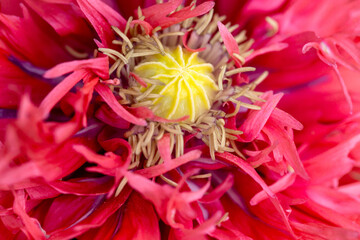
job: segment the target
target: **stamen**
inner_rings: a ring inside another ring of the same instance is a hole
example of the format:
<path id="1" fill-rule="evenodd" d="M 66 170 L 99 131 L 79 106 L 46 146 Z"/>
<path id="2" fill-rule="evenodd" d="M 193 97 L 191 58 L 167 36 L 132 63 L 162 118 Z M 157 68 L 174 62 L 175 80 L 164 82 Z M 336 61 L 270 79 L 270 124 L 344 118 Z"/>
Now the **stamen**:
<path id="1" fill-rule="evenodd" d="M 68 45 L 65 45 L 65 47 L 66 51 L 67 51 L 73 56 L 76 58 L 80 59 L 84 59 L 88 57 L 89 54 L 85 52 L 83 53 L 77 51 Z"/>
<path id="2" fill-rule="evenodd" d="M 221 223 L 227 220 L 228 220 L 229 216 L 229 212 L 226 212 L 218 222 L 217 225 L 219 227 L 221 227 Z"/>
<path id="3" fill-rule="evenodd" d="M 160 178 L 167 183 L 172 186 L 176 187 L 179 185 L 177 183 L 167 178 L 163 175 L 160 175 Z"/>
<path id="4" fill-rule="evenodd" d="M 206 173 L 208 174 L 194 175 L 189 178 L 191 179 L 200 179 L 209 178 L 213 175 L 210 173 Z"/>
<path id="5" fill-rule="evenodd" d="M 266 22 L 273 28 L 268 32 L 268 35 L 269 37 L 273 36 L 277 33 L 279 29 L 279 25 L 277 21 L 272 18 L 268 16 L 265 18 Z"/>
<path id="6" fill-rule="evenodd" d="M 115 197 L 117 197 L 121 192 L 127 183 L 128 181 L 126 177 L 123 177 L 123 178 L 120 183 L 115 192 Z"/>

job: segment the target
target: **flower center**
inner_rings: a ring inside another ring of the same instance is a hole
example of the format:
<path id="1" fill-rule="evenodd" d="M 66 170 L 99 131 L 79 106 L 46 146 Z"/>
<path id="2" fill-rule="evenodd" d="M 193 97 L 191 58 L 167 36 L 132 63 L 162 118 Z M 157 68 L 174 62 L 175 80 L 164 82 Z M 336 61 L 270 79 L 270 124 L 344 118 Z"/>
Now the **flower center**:
<path id="1" fill-rule="evenodd" d="M 214 100 L 215 95 L 218 91 L 218 87 L 215 83 L 213 72 L 214 68 L 211 64 L 206 62 L 198 56 L 198 53 L 192 53 L 179 46 L 176 49 L 167 51 L 163 54 L 158 54 L 147 57 L 138 65 L 134 69 L 135 73 L 142 78 L 146 78 L 154 80 L 157 80 L 163 84 L 151 85 L 141 89 L 141 91 L 160 95 L 160 97 L 153 100 L 151 108 L 156 115 L 164 118 L 173 120 L 182 118 L 188 116 L 188 121 L 193 122 L 202 114 L 209 111 Z"/>

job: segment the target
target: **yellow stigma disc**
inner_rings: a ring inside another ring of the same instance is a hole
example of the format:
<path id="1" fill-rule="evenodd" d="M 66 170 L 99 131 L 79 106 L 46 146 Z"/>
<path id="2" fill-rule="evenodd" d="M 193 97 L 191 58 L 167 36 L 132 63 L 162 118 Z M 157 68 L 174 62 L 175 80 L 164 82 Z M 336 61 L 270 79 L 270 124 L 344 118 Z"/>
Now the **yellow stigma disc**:
<path id="1" fill-rule="evenodd" d="M 172 120 L 181 118 L 185 116 L 189 116 L 189 120 L 193 122 L 203 113 L 210 109 L 218 89 L 212 73 L 215 68 L 209 63 L 207 63 L 198 56 L 198 53 L 192 53 L 179 46 L 174 50 L 168 51 L 163 55 L 159 54 L 148 57 L 142 62 L 134 68 L 134 72 L 142 78 L 153 79 L 157 80 L 163 83 L 162 85 L 148 86 L 142 89 L 143 93 L 150 87 L 154 89 L 150 93 L 162 96 L 153 100 L 152 109 L 157 116 Z"/>

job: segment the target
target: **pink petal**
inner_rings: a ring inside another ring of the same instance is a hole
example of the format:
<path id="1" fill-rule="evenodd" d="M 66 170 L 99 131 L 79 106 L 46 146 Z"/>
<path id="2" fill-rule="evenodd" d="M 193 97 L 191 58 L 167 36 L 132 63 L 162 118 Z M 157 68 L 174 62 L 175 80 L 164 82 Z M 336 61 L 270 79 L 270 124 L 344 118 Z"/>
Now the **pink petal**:
<path id="1" fill-rule="evenodd" d="M 76 60 L 59 64 L 47 71 L 44 75 L 45 78 L 54 78 L 59 77 L 77 70 L 84 70 L 84 69 L 92 71 L 95 74 L 104 79 L 108 79 L 109 77 L 109 72 L 108 70 L 109 66 L 109 62 L 108 57 L 102 57 L 100 58 L 89 59 L 83 60 Z"/>
<path id="2" fill-rule="evenodd" d="M 330 226 L 329 225 L 313 223 L 308 223 L 306 224 L 298 222 L 293 222 L 292 225 L 293 225 L 295 229 L 299 230 L 300 234 L 307 238 L 318 238 L 319 236 L 323 239 L 346 240 L 355 240 L 359 239 L 360 235 L 357 231 L 342 228 Z"/>
<path id="3" fill-rule="evenodd" d="M 109 217 L 121 207 L 125 202 L 128 198 L 132 190 L 128 187 L 125 187 L 119 196 L 111 198 L 112 199 L 107 200 L 98 206 L 97 205 L 93 206 L 93 211 L 85 219 L 78 223 L 65 229 L 61 229 L 56 231 L 51 234 L 50 240 L 63 239 L 70 239 L 78 236 L 92 228 L 95 228 L 103 225 Z M 81 208 L 81 201 L 79 206 Z M 68 207 L 65 209 L 69 209 Z"/>
<path id="4" fill-rule="evenodd" d="M 209 219 L 195 228 L 195 229 L 190 230 L 186 229 L 181 230 L 181 239 L 187 240 L 198 239 L 196 240 L 205 239 L 203 240 L 208 239 L 206 236 L 207 234 L 211 234 L 217 227 L 217 222 L 221 219 L 222 215 L 223 214 L 219 211 L 218 211 Z"/>
<path id="5" fill-rule="evenodd" d="M 150 178 L 161 175 L 184 164 L 197 159 L 201 156 L 201 151 L 195 150 L 193 150 L 177 158 L 173 159 L 165 164 L 165 163 L 151 167 L 142 169 L 135 171 L 135 173 L 143 176 L 147 178 Z"/>
<path id="6" fill-rule="evenodd" d="M 32 218 L 26 213 L 25 208 L 26 195 L 24 191 L 22 190 L 18 190 L 20 191 L 13 192 L 15 198 L 14 201 L 13 209 L 15 214 L 19 215 L 19 216 L 26 228 L 22 230 L 25 231 L 29 233 L 34 239 L 44 240 L 46 239 L 45 234 L 41 228 L 39 223 L 36 219 Z"/>
<path id="7" fill-rule="evenodd" d="M 96 31 L 101 41 L 101 47 L 108 47 L 112 45 L 112 40 L 114 39 L 114 35 L 111 28 L 111 25 L 105 18 L 90 1 L 92 0 L 77 0 L 77 4 L 78 3 L 80 8 Z M 104 10 L 104 5 L 106 4 L 103 4 L 101 8 L 98 10 Z"/>
<path id="8" fill-rule="evenodd" d="M 258 174 L 254 168 L 251 165 L 240 158 L 230 153 L 217 153 L 216 156 L 220 157 L 220 158 L 229 163 L 239 167 L 241 169 L 263 188 L 264 192 L 268 195 L 271 201 L 281 216 L 287 228 L 292 235 L 295 236 L 291 227 L 289 223 L 288 217 L 287 217 L 285 212 L 279 201 L 276 197 L 274 193 L 272 191 Z"/>
<path id="9" fill-rule="evenodd" d="M 160 4 L 155 4 L 147 8 L 143 9 L 142 8 L 142 13 L 146 18 L 150 18 L 152 17 L 160 14 L 165 16 L 176 10 L 176 9 L 182 2 L 182 0 L 170 0 L 170 1 Z"/>
<path id="10" fill-rule="evenodd" d="M 78 70 L 73 73 L 67 77 L 48 93 L 48 95 L 44 98 L 39 107 L 43 113 L 43 116 L 46 117 L 54 106 L 74 87 L 78 82 L 88 75 L 87 71 L 82 70 Z"/>
<path id="11" fill-rule="evenodd" d="M 171 159 L 170 144 L 170 136 L 169 134 L 165 134 L 157 143 L 157 147 L 161 157 L 164 161 L 164 164 L 168 164 L 169 163 Z"/>
<path id="12" fill-rule="evenodd" d="M 269 187 L 275 194 L 284 190 L 293 184 L 295 180 L 296 176 L 297 175 L 293 173 L 289 173 L 283 177 L 270 186 Z M 262 191 L 258 193 L 250 200 L 250 204 L 252 205 L 256 205 L 260 202 L 264 200 L 268 197 L 264 190 L 262 190 Z"/>
<path id="13" fill-rule="evenodd" d="M 340 143 L 334 147 L 322 153 L 317 155 L 310 159 L 304 162 L 304 166 L 311 177 L 311 181 L 315 184 L 322 183 L 335 179 L 339 179 L 353 168 L 354 163 L 348 156 L 349 152 L 353 149 L 360 140 L 360 135 L 357 135 L 349 139 Z"/>
<path id="14" fill-rule="evenodd" d="M 19 59 L 30 62 L 35 66 L 49 68 L 60 62 L 71 60 L 70 54 L 66 52 L 54 30 L 42 21 L 35 18 L 22 3 L 20 6 L 24 17 L 10 16 L 0 13 L 0 20 L 2 32 L 0 33 L 1 45 L 3 50 L 8 55 L 12 55 Z M 40 59 L 39 56 L 43 56 Z"/>
<path id="15" fill-rule="evenodd" d="M 146 87 L 147 87 L 147 86 L 146 82 L 142 80 L 139 76 L 132 72 L 131 71 L 129 75 L 135 79 L 141 86 Z"/>
<path id="16" fill-rule="evenodd" d="M 225 161 L 238 167 L 241 169 L 250 176 L 262 187 L 265 192 L 270 198 L 274 198 L 275 196 L 273 192 L 271 190 L 262 179 L 251 165 L 240 158 L 230 153 L 225 152 L 223 153 L 216 153 L 217 156 Z"/>
<path id="17" fill-rule="evenodd" d="M 143 119 L 138 118 L 126 111 L 124 107 L 118 102 L 113 94 L 109 88 L 110 87 L 108 87 L 100 83 L 95 86 L 95 89 L 103 99 L 116 114 L 121 117 L 125 120 L 132 123 L 137 125 L 146 126 L 147 124 L 145 120 Z"/>
<path id="18" fill-rule="evenodd" d="M 145 30 L 145 34 L 150 35 L 152 34 L 153 27 L 147 22 L 145 21 L 137 20 L 133 20 L 130 25 L 131 27 L 135 27 L 133 26 L 137 24 L 140 25 Z"/>
<path id="19" fill-rule="evenodd" d="M 166 123 L 175 123 L 179 122 L 184 121 L 189 118 L 189 116 L 185 116 L 178 119 L 170 120 L 154 115 L 154 113 L 149 109 L 145 107 L 138 107 L 136 108 L 128 108 L 129 111 L 137 117 L 152 120 L 157 122 Z"/>
<path id="20" fill-rule="evenodd" d="M 198 201 L 203 202 L 211 202 L 220 199 L 220 197 L 226 193 L 232 186 L 234 182 L 234 177 L 230 174 L 229 174 L 224 181 L 220 184 L 213 190 Z"/>
<path id="21" fill-rule="evenodd" d="M 312 47 L 316 49 L 318 53 L 319 58 L 327 64 L 333 68 L 338 78 L 339 82 L 341 86 L 346 100 L 349 106 L 350 112 L 351 114 L 353 110 L 353 104 L 348 90 L 343 78 L 342 77 L 339 71 L 337 66 L 336 61 L 333 56 L 331 56 L 332 53 L 330 47 L 324 42 L 319 43 L 321 44 L 314 42 L 316 43 L 309 43 L 305 45 L 303 49 L 303 53 L 305 53 Z"/>
<path id="22" fill-rule="evenodd" d="M 110 108 L 110 107 L 105 104 L 99 108 L 95 114 L 96 118 L 105 123 L 108 125 L 118 128 L 123 129 L 127 129 L 130 127 L 130 123 L 122 118 L 113 111 Z"/>
<path id="23" fill-rule="evenodd" d="M 234 54 L 239 54 L 240 56 L 240 51 L 237 43 L 235 39 L 231 33 L 228 30 L 225 25 L 220 22 L 218 22 L 218 27 L 225 46 L 229 54 L 237 64 L 237 67 L 241 67 L 242 64 L 241 63 L 235 56 L 234 58 Z"/>
<path id="24" fill-rule="evenodd" d="M 72 179 L 68 181 L 63 181 L 59 180 L 50 183 L 50 186 L 55 189 L 59 192 L 65 194 L 71 194 L 79 196 L 83 196 L 100 195 L 105 194 L 108 192 L 112 185 L 112 181 L 110 181 L 107 177 L 103 177 L 101 178 L 92 179 L 90 178 L 76 179 Z"/>
<path id="25" fill-rule="evenodd" d="M 309 176 L 304 167 L 300 159 L 295 145 L 291 137 L 287 131 L 282 126 L 282 119 L 279 123 L 273 119 L 270 119 L 265 126 L 263 130 L 265 134 L 269 137 L 270 141 L 273 143 L 277 142 L 278 144 L 274 151 L 274 156 L 276 161 L 279 162 L 283 161 L 283 157 L 294 170 L 298 175 L 305 179 L 309 179 Z"/>
<path id="26" fill-rule="evenodd" d="M 123 164 L 120 157 L 114 154 L 109 152 L 105 156 L 98 154 L 97 154 L 87 147 L 80 145 L 74 145 L 73 147 L 77 152 L 81 154 L 90 162 L 91 162 L 95 163 L 104 168 L 111 169 L 122 166 Z"/>
<path id="27" fill-rule="evenodd" d="M 52 26 L 58 34 L 64 36 L 76 33 L 88 34 L 88 29 L 85 23 L 82 19 L 77 13 L 74 9 L 74 6 L 70 5 L 71 1 L 65 2 L 67 1 L 59 1 L 59 3 L 53 1 L 53 5 L 47 0 L 46 2 L 42 1 L 30 0 L 25 0 L 26 4 L 31 8 Z"/>
<path id="28" fill-rule="evenodd" d="M 163 28 L 166 28 L 190 18 L 202 15 L 210 11 L 214 6 L 214 2 L 207 1 L 201 4 L 194 9 L 191 10 L 191 7 L 186 7 L 178 11 L 171 14 L 170 13 L 176 9 L 180 5 L 182 1 L 177 0 L 174 0 L 161 4 L 154 5 L 148 8 L 143 9 L 143 14 L 146 18 L 145 19 L 151 26 L 155 28 L 155 27 L 159 26 Z"/>
<path id="29" fill-rule="evenodd" d="M 200 52 L 205 50 L 206 48 L 191 49 L 187 44 L 187 40 L 189 35 L 191 32 L 192 31 L 187 31 L 184 35 L 182 39 L 183 46 L 189 51 L 192 52 Z"/>
<path id="30" fill-rule="evenodd" d="M 113 26 L 117 27 L 122 30 L 124 30 L 127 22 L 120 14 L 108 5 L 102 1 L 98 0 L 88 0 L 89 5 L 95 9 L 99 11 L 98 12 L 102 14 L 102 15 L 108 22 L 111 26 Z"/>
<path id="31" fill-rule="evenodd" d="M 251 110 L 248 116 L 244 122 L 241 126 L 239 130 L 245 132 L 241 137 L 244 141 L 249 142 L 253 141 L 259 134 L 265 125 L 283 95 L 282 93 L 276 94 L 274 96 L 271 92 L 267 92 L 261 97 L 267 102 L 260 102 L 254 103 L 262 108 L 259 110 Z"/>

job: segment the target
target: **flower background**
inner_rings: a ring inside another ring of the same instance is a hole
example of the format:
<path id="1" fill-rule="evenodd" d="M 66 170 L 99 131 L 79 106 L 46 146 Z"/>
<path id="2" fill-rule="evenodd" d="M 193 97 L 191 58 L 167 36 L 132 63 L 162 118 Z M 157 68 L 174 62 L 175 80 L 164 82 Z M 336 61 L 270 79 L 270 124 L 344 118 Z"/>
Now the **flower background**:
<path id="1" fill-rule="evenodd" d="M 253 41 L 253 52 L 246 60 L 246 66 L 256 67 L 257 71 L 249 75 L 250 80 L 265 70 L 270 74 L 258 87 L 265 102 L 256 102 L 262 109 L 243 111 L 228 120 L 228 127 L 245 132 L 237 140 L 237 147 L 247 156 L 246 161 L 232 153 L 216 153 L 216 162 L 210 159 L 207 146 L 203 144 L 186 145 L 184 155 L 174 160 L 166 148 L 170 144 L 167 135 L 157 143 L 165 163 L 151 168 L 126 171 L 127 164 L 133 151 L 123 134 L 134 124 L 141 125 L 146 121 L 134 111 L 115 105 L 116 99 L 109 97 L 105 80 L 109 80 L 109 60 L 106 56 L 92 57 L 94 50 L 101 46 L 110 46 L 115 36 L 110 26 L 123 27 L 139 6 L 143 9 L 154 5 L 155 1 L 77 0 L 1 1 L 0 28 L 0 219 L 0 239 L 7 239 L 273 239 L 360 239 L 360 155 L 358 148 L 360 134 L 359 35 L 360 2 L 355 0 L 330 1 L 284 0 L 215 1 L 214 12 L 227 17 L 225 22 L 239 25 Z M 159 15 L 163 21 L 171 21 L 165 17 L 172 11 L 161 5 Z M 127 177 L 128 183 L 117 196 L 115 192 L 123 176 Z M 210 6 L 209 2 L 197 1 L 197 5 L 201 11 Z M 176 184 L 175 188 L 160 178 L 163 173 Z M 194 174 L 209 174 L 211 178 L 191 178 Z M 156 25 L 155 16 L 149 16 L 144 20 Z M 177 6 L 183 1 L 169 1 Z"/>

